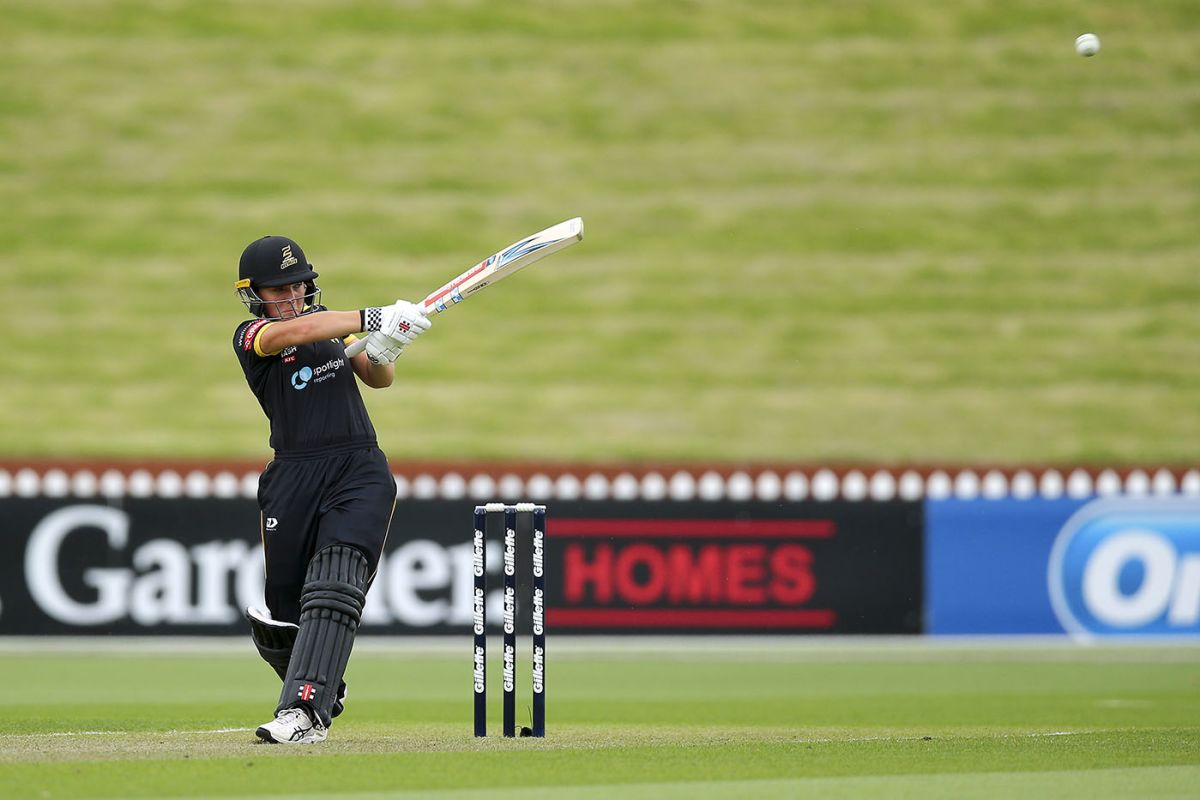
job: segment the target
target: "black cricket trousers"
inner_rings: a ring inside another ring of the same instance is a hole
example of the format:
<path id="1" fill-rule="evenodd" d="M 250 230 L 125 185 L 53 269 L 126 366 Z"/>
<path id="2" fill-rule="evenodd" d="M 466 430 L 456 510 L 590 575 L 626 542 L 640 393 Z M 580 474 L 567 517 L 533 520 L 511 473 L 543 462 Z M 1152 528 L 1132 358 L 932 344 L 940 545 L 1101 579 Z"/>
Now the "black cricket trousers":
<path id="1" fill-rule="evenodd" d="M 274 620 L 299 623 L 300 599 L 308 564 L 317 551 L 334 544 L 355 546 L 367 557 L 372 579 L 381 557 L 396 502 L 396 486 L 385 455 L 376 447 L 361 448 L 313 458 L 291 458 L 277 455 L 260 476 L 258 491 L 265 560 L 265 600 Z"/>

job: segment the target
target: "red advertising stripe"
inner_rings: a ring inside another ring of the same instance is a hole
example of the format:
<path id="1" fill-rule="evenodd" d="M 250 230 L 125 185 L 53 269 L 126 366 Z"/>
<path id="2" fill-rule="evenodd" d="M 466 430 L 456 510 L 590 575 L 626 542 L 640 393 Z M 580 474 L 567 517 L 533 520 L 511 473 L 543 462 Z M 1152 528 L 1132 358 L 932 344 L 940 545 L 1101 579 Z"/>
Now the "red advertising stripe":
<path id="1" fill-rule="evenodd" d="M 831 519 L 795 519 L 789 520 L 639 519 L 553 518 L 548 519 L 548 535 L 581 538 L 591 537 L 644 538 L 756 538 L 760 539 L 831 538 L 835 535 L 836 525 Z"/>
<path id="2" fill-rule="evenodd" d="M 557 608 L 547 610 L 547 625 L 551 628 L 719 628 L 821 630 L 831 629 L 836 621 L 835 611 L 827 609 L 691 609 L 667 608 Z"/>

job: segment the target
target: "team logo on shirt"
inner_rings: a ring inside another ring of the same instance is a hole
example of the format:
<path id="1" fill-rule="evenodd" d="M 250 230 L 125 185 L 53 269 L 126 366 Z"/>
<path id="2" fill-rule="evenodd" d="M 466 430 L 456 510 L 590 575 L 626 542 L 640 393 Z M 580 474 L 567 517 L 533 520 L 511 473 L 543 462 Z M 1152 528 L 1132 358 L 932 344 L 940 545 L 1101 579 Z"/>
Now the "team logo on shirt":
<path id="1" fill-rule="evenodd" d="M 302 390 L 306 388 L 313 375 L 313 370 L 309 367 L 305 366 L 291 375 L 291 383 L 293 387 L 298 390 Z"/>
<path id="2" fill-rule="evenodd" d="M 292 374 L 290 379 L 292 387 L 298 390 L 304 390 L 310 383 L 319 383 L 334 376 L 339 369 L 347 363 L 344 357 L 330 360 L 324 364 L 315 368 L 305 366 Z"/>

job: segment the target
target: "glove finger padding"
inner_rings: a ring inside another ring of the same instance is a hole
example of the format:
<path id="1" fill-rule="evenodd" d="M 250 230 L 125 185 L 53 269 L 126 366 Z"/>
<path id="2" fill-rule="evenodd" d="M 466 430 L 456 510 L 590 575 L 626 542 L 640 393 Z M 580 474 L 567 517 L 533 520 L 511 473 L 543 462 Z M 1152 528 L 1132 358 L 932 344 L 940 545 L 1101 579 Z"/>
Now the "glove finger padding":
<path id="1" fill-rule="evenodd" d="M 365 349 L 369 361 L 377 365 L 389 364 L 394 362 L 402 352 L 406 344 L 404 341 L 376 332 L 368 335 Z"/>
<path id="2" fill-rule="evenodd" d="M 383 323 L 380 328 L 381 332 L 393 337 L 404 335 L 411 338 L 429 328 L 431 323 L 427 320 L 421 307 L 407 301 L 399 300 L 391 306 L 384 308 Z"/>

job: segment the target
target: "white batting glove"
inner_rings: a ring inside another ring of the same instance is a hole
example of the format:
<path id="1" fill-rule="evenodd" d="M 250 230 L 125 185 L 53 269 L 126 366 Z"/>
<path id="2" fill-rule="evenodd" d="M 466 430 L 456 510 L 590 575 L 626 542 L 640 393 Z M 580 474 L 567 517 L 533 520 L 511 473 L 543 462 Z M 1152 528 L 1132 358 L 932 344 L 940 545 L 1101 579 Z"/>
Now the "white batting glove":
<path id="1" fill-rule="evenodd" d="M 372 333 L 379 332 L 406 345 L 432 326 L 431 321 L 427 319 L 421 306 L 401 300 L 389 306 L 367 308 L 362 311 L 364 331 Z"/>
<path id="2" fill-rule="evenodd" d="M 368 334 L 366 338 L 365 351 L 368 359 L 372 364 L 379 365 L 391 364 L 401 355 L 406 343 L 388 336 L 380 332 L 373 332 Z"/>

